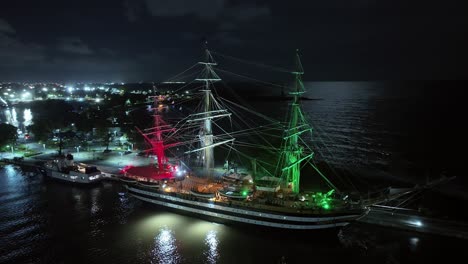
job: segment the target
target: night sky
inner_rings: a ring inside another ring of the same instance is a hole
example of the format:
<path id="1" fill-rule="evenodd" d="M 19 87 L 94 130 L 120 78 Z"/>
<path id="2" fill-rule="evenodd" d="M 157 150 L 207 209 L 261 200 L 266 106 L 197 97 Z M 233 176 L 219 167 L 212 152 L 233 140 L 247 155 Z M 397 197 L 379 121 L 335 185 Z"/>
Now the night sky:
<path id="1" fill-rule="evenodd" d="M 451 1 L 436 1 L 420 3 L 413 1 L 346 0 L 270 1 L 233 0 L 63 0 L 59 1 L 41 0 L 2 0 L 0 6 L 0 81 L 120 81 L 125 82 L 162 81 L 194 64 L 202 55 L 202 40 L 206 38 L 212 51 L 286 68 L 291 68 L 295 48 L 300 48 L 307 74 L 305 78 L 311 80 L 389 80 L 422 79 L 466 79 L 468 68 L 468 50 L 466 9 L 459 6 L 451 5 Z M 234 72 L 241 67 L 232 65 Z"/>

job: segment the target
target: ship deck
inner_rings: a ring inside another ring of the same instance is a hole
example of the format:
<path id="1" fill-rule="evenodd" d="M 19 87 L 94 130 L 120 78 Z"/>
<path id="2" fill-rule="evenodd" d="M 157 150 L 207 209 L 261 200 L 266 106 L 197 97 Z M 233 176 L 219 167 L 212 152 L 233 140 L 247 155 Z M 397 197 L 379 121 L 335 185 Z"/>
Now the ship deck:
<path id="1" fill-rule="evenodd" d="M 315 215 L 334 215 L 344 211 L 362 210 L 362 206 L 354 207 L 349 204 L 344 204 L 340 199 L 331 209 L 324 209 L 308 201 L 300 201 L 280 198 L 271 196 L 261 192 L 255 192 L 244 200 L 237 200 L 231 199 L 217 195 L 214 198 L 208 199 L 200 197 L 196 197 L 190 193 L 191 189 L 201 193 L 215 193 L 221 189 L 233 185 L 229 183 L 217 182 L 213 182 L 205 178 L 190 177 L 180 181 L 173 181 L 167 182 L 165 187 L 161 190 L 168 194 L 187 199 L 196 199 L 200 201 L 208 202 L 223 206 L 235 207 L 258 211 L 263 212 L 294 214 L 302 215 L 306 214 Z"/>

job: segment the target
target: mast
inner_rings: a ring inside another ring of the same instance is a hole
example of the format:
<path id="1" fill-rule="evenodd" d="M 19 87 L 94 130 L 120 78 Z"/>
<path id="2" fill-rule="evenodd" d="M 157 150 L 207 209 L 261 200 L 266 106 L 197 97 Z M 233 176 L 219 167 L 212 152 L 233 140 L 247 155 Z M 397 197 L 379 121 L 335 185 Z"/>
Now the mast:
<path id="1" fill-rule="evenodd" d="M 199 151 L 201 152 L 201 160 L 204 168 L 204 172 L 207 177 L 211 177 L 214 167 L 214 147 L 223 144 L 228 143 L 234 139 L 221 142 L 214 143 L 214 138 L 212 128 L 212 119 L 221 117 L 232 115 L 224 109 L 216 109 L 218 104 L 213 97 L 211 87 L 213 83 L 221 80 L 212 67 L 217 65 L 207 47 L 207 42 L 205 42 L 205 61 L 197 63 L 204 66 L 201 78 L 194 79 L 197 81 L 204 82 L 203 97 L 203 112 L 191 115 L 189 122 L 203 121 L 200 128 L 199 136 L 201 148 L 187 152 L 188 153 Z"/>
<path id="2" fill-rule="evenodd" d="M 288 128 L 285 132 L 284 141 L 284 148 L 283 152 L 285 165 L 282 169 L 283 176 L 291 186 L 292 192 L 297 194 L 299 191 L 301 163 L 313 157 L 313 152 L 307 155 L 303 155 L 303 147 L 299 143 L 300 135 L 305 132 L 311 131 L 312 129 L 307 123 L 302 112 L 300 96 L 305 92 L 302 80 L 303 70 L 298 51 L 296 52 L 296 71 L 292 72 L 295 78 L 294 90 L 289 93 L 293 98 L 291 105 Z"/>
<path id="3" fill-rule="evenodd" d="M 154 95 L 149 97 L 154 99 L 152 111 L 153 110 L 155 114 L 153 115 L 154 119 L 154 127 L 150 128 L 144 130 L 144 132 L 138 129 L 143 136 L 151 145 L 151 151 L 157 156 L 158 166 L 159 172 L 162 173 L 165 169 L 165 165 L 167 164 L 168 160 L 165 154 L 165 149 L 174 146 L 179 143 L 175 143 L 167 145 L 164 143 L 163 133 L 172 132 L 175 130 L 163 120 L 158 107 L 159 103 L 158 96 Z"/>

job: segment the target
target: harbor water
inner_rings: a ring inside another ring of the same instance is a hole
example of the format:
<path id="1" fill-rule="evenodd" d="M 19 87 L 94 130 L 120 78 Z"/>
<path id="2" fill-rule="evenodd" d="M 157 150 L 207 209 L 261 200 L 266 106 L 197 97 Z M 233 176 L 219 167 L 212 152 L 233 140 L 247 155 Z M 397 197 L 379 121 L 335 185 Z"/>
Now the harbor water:
<path id="1" fill-rule="evenodd" d="M 103 182 L 93 186 L 77 186 L 45 179 L 40 175 L 25 172 L 12 165 L 5 165 L 0 170 L 0 263 L 282 263 L 383 263 L 416 263 L 468 258 L 468 241 L 449 237 L 425 234 L 356 223 L 335 232 L 293 232 L 214 223 L 188 215 L 182 215 L 140 202 L 125 192 L 125 188 L 119 182 Z M 441 217 L 465 221 L 461 208 L 467 208 L 466 180 L 462 175 L 464 135 L 462 84 L 450 82 L 430 83 L 418 82 L 408 83 L 340 82 L 336 83 L 307 83 L 308 92 L 305 96 L 318 99 L 304 102 L 305 110 L 313 124 L 317 157 L 337 166 L 352 170 L 353 174 L 362 175 L 360 184 L 415 184 L 440 175 L 457 176 L 455 180 L 433 190 L 429 197 L 423 197 L 413 202 L 428 207 L 432 204 Z M 286 106 L 272 107 L 266 104 L 287 104 L 287 102 L 251 102 L 256 107 L 271 108 L 270 114 L 279 115 Z"/>

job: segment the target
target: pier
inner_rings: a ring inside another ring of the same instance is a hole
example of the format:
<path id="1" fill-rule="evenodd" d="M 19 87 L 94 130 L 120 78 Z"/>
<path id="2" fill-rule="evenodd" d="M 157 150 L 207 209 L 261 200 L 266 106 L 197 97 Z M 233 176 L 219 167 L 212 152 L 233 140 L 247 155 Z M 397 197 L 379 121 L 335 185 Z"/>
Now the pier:
<path id="1" fill-rule="evenodd" d="M 397 210 L 387 209 L 375 206 L 370 206 L 371 211 L 367 215 L 359 220 L 360 222 L 369 224 L 418 232 L 439 235 L 454 237 L 464 239 L 468 239 L 468 223 L 459 222 L 450 220 L 438 219 L 420 215 L 418 212 L 411 210 Z"/>

